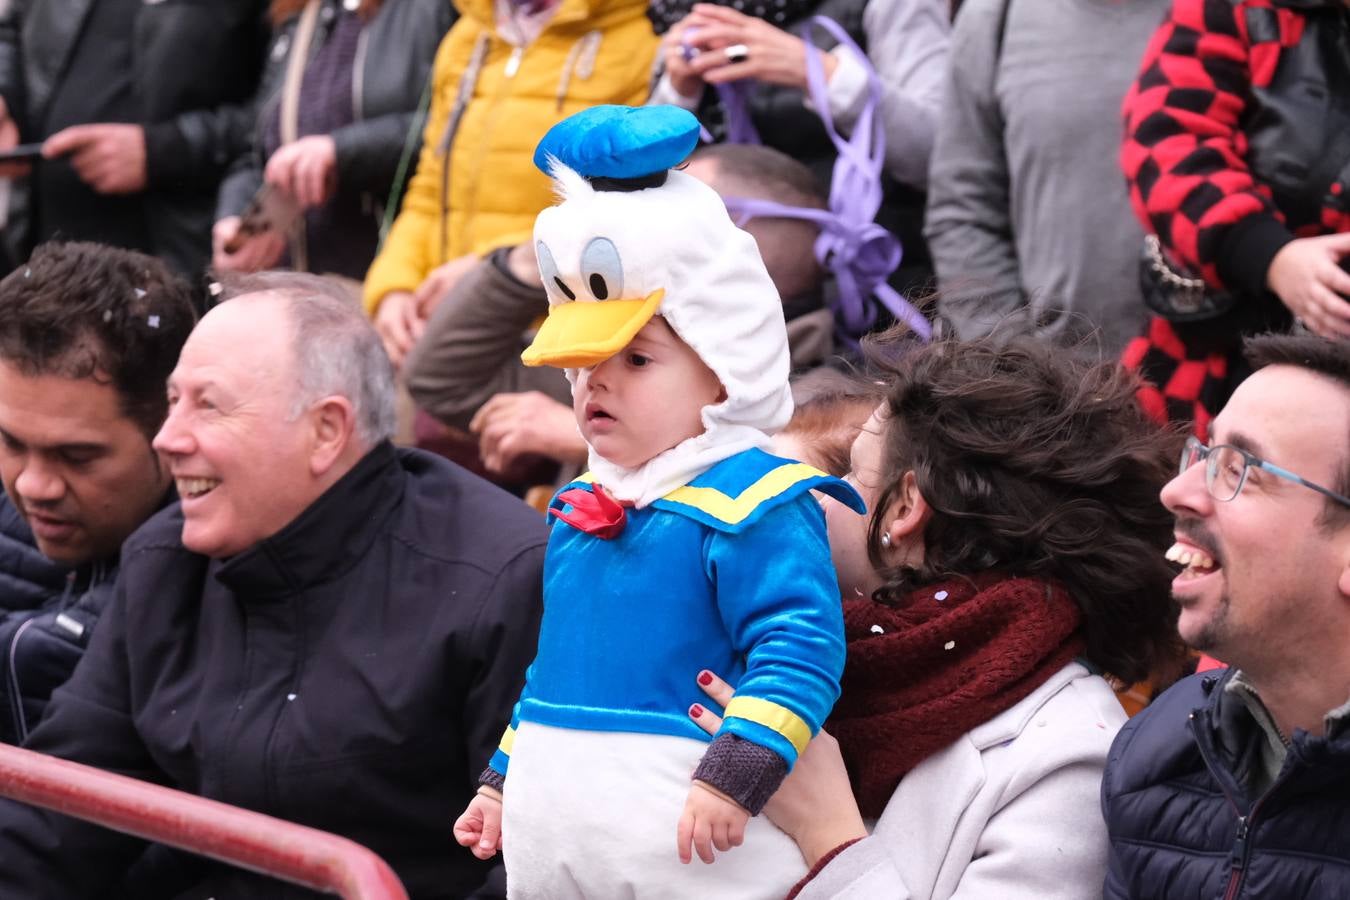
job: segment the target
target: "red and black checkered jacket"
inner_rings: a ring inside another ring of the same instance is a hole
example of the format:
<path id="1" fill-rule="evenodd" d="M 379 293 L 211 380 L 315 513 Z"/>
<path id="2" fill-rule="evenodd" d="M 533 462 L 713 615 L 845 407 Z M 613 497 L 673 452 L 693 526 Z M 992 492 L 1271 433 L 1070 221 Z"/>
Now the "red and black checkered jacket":
<path id="1" fill-rule="evenodd" d="M 1178 0 L 1146 49 L 1139 77 L 1124 100 L 1125 136 L 1122 158 L 1135 212 L 1148 231 L 1158 234 L 1173 260 L 1215 285 L 1255 297 L 1264 293 L 1266 272 L 1276 252 L 1295 237 L 1350 230 L 1350 151 L 1334 166 L 1335 131 L 1350 128 L 1350 91 L 1343 77 L 1350 69 L 1350 13 L 1340 0 Z"/>

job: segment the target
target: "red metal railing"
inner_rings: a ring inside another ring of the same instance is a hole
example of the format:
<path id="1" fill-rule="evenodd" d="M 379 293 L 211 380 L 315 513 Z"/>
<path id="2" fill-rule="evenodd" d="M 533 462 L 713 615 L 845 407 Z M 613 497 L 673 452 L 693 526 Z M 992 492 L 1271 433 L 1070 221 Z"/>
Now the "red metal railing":
<path id="1" fill-rule="evenodd" d="M 320 891 L 336 894 L 348 900 L 408 900 L 403 886 L 388 865 L 369 849 L 345 838 L 197 796 L 0 743 L 0 796 L 53 810 L 117 830 Z"/>

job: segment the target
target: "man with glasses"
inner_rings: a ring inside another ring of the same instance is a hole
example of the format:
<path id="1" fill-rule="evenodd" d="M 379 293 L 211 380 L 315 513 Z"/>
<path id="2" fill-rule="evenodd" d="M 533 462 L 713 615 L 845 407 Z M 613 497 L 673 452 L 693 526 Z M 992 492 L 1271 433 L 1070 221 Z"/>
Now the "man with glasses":
<path id="1" fill-rule="evenodd" d="M 1175 542 L 1167 556 L 1182 567 L 1171 588 L 1179 606 L 1178 632 L 1187 643 L 1231 664 L 1227 671 L 1198 674 L 1175 685 L 1119 732 L 1103 782 L 1103 806 L 1112 844 L 1105 898 L 1350 897 L 1350 646 L 1350 344 L 1308 336 L 1267 336 L 1248 341 L 1245 355 L 1258 371 L 1240 386 L 1212 424 L 1210 447 L 1190 439 L 1182 453 L 1180 473 L 1162 490 L 1162 501 L 1176 515 Z"/>

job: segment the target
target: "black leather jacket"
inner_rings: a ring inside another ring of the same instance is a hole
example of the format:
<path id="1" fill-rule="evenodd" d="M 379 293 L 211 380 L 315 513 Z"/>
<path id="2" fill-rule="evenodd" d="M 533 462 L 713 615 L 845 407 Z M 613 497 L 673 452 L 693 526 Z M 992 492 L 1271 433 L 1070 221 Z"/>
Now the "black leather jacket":
<path id="1" fill-rule="evenodd" d="M 373 20 L 363 29 L 357 54 L 353 93 L 356 121 L 333 132 L 337 153 L 339 191 L 359 191 L 372 199 L 365 205 L 376 211 L 388 196 L 408 134 L 415 129 L 420 136 L 417 110 L 440 41 L 458 16 L 449 0 L 385 0 Z M 298 15 L 277 28 L 258 92 L 258 115 L 251 147 L 235 160 L 218 196 L 217 219 L 239 214 L 263 182 L 262 132 L 267 118 L 276 114 Z M 340 0 L 324 0 L 310 52 L 314 53 L 326 41 L 337 18 Z"/>
<path id="2" fill-rule="evenodd" d="M 253 94 L 266 38 L 265 0 L 163 0 L 138 6 L 134 27 L 134 87 L 146 129 L 147 188 L 142 194 L 151 246 L 144 249 L 161 256 L 185 274 L 200 271 L 208 258 L 216 188 L 229 163 L 247 145 L 253 113 L 246 103 Z M 38 132 L 90 9 L 97 0 L 13 0 L 0 18 L 0 91 L 26 142 L 47 137 Z M 25 259 L 30 251 L 29 195 L 24 181 L 17 181 L 12 192 L 9 220 L 3 232 L 4 244 L 15 260 Z"/>

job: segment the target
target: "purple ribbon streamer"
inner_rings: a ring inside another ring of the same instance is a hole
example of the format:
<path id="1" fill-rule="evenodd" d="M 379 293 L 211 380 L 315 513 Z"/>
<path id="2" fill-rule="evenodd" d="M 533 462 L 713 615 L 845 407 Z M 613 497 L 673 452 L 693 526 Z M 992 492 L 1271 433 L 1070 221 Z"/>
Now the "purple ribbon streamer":
<path id="1" fill-rule="evenodd" d="M 797 218 L 811 221 L 821 228 L 814 247 L 816 259 L 834 274 L 839 291 L 833 309 L 842 335 L 851 346 L 875 324 L 876 308 L 865 300 L 871 296 L 926 343 L 932 336 L 932 326 L 920 311 L 886 282 L 904 256 L 899 239 L 874 221 L 882 201 L 881 175 L 884 159 L 885 138 L 877 113 L 881 100 L 881 82 L 868 57 L 840 25 L 825 16 L 812 16 L 800 29 L 805 48 L 808 93 L 837 152 L 827 211 L 745 198 L 723 198 L 740 226 L 753 216 Z M 835 127 L 829 105 L 823 63 L 810 36 L 812 27 L 823 27 L 862 64 L 868 78 L 868 94 L 849 140 L 842 137 Z M 761 143 L 748 113 L 747 101 L 750 88 L 746 82 L 716 86 L 727 116 L 729 143 Z"/>

